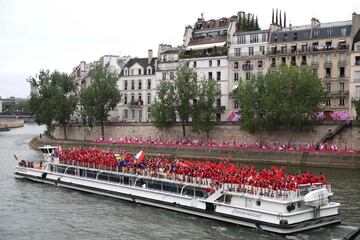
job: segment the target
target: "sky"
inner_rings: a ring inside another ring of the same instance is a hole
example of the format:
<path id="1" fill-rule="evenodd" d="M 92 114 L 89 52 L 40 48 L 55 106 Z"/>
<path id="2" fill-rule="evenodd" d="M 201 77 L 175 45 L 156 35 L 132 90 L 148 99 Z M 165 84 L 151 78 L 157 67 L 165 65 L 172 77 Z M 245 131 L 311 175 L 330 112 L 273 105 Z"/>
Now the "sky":
<path id="1" fill-rule="evenodd" d="M 82 61 L 92 62 L 107 54 L 118 55 L 129 55 L 133 57 L 147 57 L 147 50 L 152 49 L 156 55 L 159 43 L 166 43 L 175 46 L 181 45 L 185 27 L 189 24 L 193 25 L 203 12 L 205 20 L 232 16 L 241 11 L 253 13 L 258 16 L 260 27 L 264 29 L 268 28 L 271 21 L 272 8 L 278 8 L 286 12 L 288 24 L 297 25 L 303 25 L 310 24 L 311 17 L 316 17 L 322 22 L 350 20 L 353 12 L 360 13 L 360 0 L 348 0 L 341 2 L 299 0 L 299 1 L 280 0 L 264 1 L 253 0 L 249 1 L 231 0 L 218 1 L 208 0 L 135 0 L 130 1 L 110 0 L 0 0 L 0 96 L 4 98 L 12 96 L 19 97 L 27 97 L 30 93 L 30 87 L 26 79 L 37 74 L 42 69 L 57 70 L 69 73 Z"/>

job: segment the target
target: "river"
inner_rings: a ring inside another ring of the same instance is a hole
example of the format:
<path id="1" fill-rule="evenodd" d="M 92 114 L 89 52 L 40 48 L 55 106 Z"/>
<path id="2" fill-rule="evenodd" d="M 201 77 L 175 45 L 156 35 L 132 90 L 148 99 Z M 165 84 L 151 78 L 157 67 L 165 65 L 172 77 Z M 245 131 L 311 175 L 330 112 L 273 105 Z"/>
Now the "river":
<path id="1" fill-rule="evenodd" d="M 343 218 L 342 224 L 318 229 L 290 236 L 282 236 L 258 230 L 170 211 L 92 194 L 85 193 L 44 184 L 14 178 L 14 173 L 16 162 L 13 155 L 18 154 L 21 158 L 34 159 L 41 157 L 39 153 L 29 149 L 28 143 L 34 136 L 38 135 L 45 129 L 34 124 L 26 124 L 21 128 L 13 129 L 9 132 L 0 132 L 0 240 L 40 239 L 47 239 L 55 240 L 62 239 L 209 239 L 290 239 L 294 240 L 321 239 L 339 239 L 360 225 L 360 171 L 356 170 L 310 168 L 314 172 L 324 172 L 332 184 L 335 195 L 333 200 L 342 204 L 341 211 Z M 288 171 L 308 170 L 288 166 Z"/>

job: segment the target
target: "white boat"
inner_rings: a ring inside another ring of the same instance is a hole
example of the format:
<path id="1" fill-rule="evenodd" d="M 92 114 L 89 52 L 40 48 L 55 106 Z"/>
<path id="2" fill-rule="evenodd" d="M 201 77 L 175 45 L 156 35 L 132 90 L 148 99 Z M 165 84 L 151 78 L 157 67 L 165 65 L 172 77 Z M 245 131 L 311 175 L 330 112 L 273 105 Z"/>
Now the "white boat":
<path id="1" fill-rule="evenodd" d="M 62 187 L 98 194 L 185 213 L 260 229 L 281 234 L 290 234 L 341 222 L 341 218 L 338 212 L 340 204 L 330 201 L 333 194 L 330 185 L 318 184 L 299 185 L 296 191 L 286 191 L 282 190 L 272 191 L 262 188 L 257 188 L 242 184 L 224 184 L 211 193 L 207 191 L 212 185 L 211 181 L 204 181 L 200 182 L 193 179 L 180 180 L 176 175 L 144 171 L 140 174 L 126 172 L 122 172 L 117 168 L 104 170 L 89 166 L 78 166 L 74 162 L 66 163 L 59 161 L 55 146 L 45 146 L 40 148 L 44 156 L 44 160 L 33 166 L 23 161 L 16 167 L 16 176 L 39 182 L 47 183 Z"/>

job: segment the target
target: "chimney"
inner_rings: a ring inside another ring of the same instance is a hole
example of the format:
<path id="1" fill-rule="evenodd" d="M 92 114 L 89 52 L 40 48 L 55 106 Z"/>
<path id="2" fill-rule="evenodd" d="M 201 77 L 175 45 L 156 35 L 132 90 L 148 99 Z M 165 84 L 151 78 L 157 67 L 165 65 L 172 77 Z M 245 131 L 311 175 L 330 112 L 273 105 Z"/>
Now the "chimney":
<path id="1" fill-rule="evenodd" d="M 153 53 L 151 49 L 149 49 L 148 52 L 148 64 L 150 64 L 152 60 L 153 56 Z"/>
<path id="2" fill-rule="evenodd" d="M 314 18 L 312 18 L 311 21 L 311 27 L 314 28 L 315 28 L 320 26 L 320 21 L 318 19 Z"/>

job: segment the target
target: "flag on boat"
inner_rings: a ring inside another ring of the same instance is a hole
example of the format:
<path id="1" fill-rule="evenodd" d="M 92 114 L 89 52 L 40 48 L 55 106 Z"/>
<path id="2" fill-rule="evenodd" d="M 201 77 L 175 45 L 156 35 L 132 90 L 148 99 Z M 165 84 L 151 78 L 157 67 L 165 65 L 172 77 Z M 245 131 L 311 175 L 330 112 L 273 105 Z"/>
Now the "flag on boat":
<path id="1" fill-rule="evenodd" d="M 144 157 L 144 153 L 142 150 L 138 152 L 134 157 L 134 161 L 137 163 L 143 162 L 142 161 Z"/>

